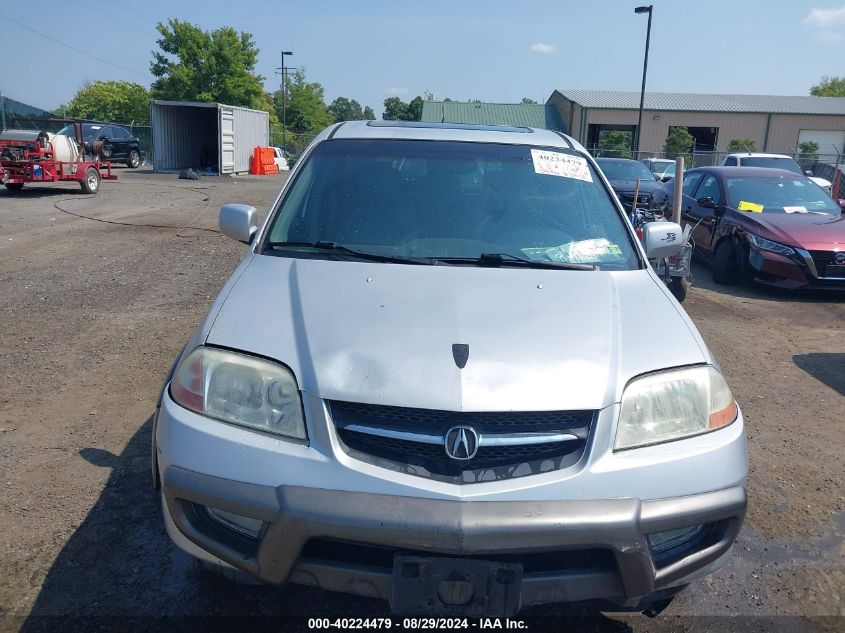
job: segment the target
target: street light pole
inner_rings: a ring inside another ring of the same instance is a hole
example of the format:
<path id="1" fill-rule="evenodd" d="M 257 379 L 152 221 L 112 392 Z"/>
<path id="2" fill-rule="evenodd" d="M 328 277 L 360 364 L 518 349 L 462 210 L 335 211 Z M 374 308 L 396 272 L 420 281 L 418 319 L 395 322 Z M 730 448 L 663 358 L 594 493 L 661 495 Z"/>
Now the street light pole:
<path id="1" fill-rule="evenodd" d="M 639 160 L 642 119 L 644 106 L 648 58 L 652 20 L 653 5 L 635 7 L 635 14 L 648 13 L 648 20 L 642 80 L 641 94 L 638 118 L 638 123 L 636 131 L 636 142 L 635 147 L 636 151 L 635 158 Z"/>
<path id="2" fill-rule="evenodd" d="M 285 56 L 293 55 L 293 51 L 281 51 L 281 67 L 276 74 L 281 74 L 281 82 L 280 86 L 282 95 L 283 107 L 283 111 L 282 150 L 286 152 L 286 81 L 285 60 Z"/>

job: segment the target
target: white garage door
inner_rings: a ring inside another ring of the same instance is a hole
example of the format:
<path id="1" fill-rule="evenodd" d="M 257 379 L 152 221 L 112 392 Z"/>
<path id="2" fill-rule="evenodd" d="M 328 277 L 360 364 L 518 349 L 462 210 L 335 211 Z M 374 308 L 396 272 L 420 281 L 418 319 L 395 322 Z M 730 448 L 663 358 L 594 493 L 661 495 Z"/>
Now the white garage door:
<path id="1" fill-rule="evenodd" d="M 809 142 L 814 142 L 818 144 L 819 148 L 819 154 L 835 154 L 845 151 L 845 131 L 800 130 L 799 134 L 798 143 Z"/>

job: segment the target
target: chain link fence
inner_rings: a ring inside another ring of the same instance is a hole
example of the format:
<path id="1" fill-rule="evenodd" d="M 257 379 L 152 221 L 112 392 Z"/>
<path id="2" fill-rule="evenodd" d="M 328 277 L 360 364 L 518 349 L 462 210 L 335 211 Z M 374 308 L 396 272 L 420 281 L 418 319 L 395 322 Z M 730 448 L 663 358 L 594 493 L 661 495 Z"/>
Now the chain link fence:
<path id="1" fill-rule="evenodd" d="M 790 149 L 783 151 L 768 151 L 764 153 L 784 155 L 794 159 L 798 163 L 805 174 L 827 180 L 832 184 L 832 197 L 836 199 L 845 199 L 845 155 L 838 152 L 800 151 Z M 674 160 L 676 155 L 669 155 L 661 151 L 656 152 L 644 151 L 636 152 L 622 148 L 612 148 L 594 146 L 586 148 L 594 158 L 604 157 L 642 160 L 650 158 Z M 696 150 L 683 154 L 686 170 L 695 167 L 718 166 L 723 164 L 728 155 L 744 152 L 717 150 Z"/>

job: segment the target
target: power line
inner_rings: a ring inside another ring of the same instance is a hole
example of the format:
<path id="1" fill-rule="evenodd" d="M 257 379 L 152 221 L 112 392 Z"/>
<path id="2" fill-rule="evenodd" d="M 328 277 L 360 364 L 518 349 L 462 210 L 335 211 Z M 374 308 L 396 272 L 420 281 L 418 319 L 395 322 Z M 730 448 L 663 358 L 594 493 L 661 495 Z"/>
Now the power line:
<path id="1" fill-rule="evenodd" d="M 39 31 L 27 25 L 0 13 L 1 17 L 14 24 L 31 32 L 41 36 L 57 44 L 108 65 L 133 74 L 144 79 L 148 79 L 148 76 L 142 74 L 136 71 L 99 57 L 81 49 L 61 41 L 49 35 Z"/>

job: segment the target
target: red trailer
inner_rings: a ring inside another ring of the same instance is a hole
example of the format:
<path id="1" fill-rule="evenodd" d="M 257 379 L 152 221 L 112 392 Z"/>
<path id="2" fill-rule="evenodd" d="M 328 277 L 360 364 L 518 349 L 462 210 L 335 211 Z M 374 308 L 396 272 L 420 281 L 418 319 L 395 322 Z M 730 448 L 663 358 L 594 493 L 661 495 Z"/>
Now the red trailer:
<path id="1" fill-rule="evenodd" d="M 76 149 L 72 142 L 60 136 L 52 137 L 47 132 L 28 130 L 6 130 L 0 133 L 0 180 L 10 192 L 19 191 L 26 183 L 41 182 L 73 181 L 79 183 L 85 193 L 94 194 L 98 192 L 101 180 L 116 180 L 117 176 L 112 174 L 110 162 L 85 159 L 81 125 L 78 121 L 74 123 Z"/>

